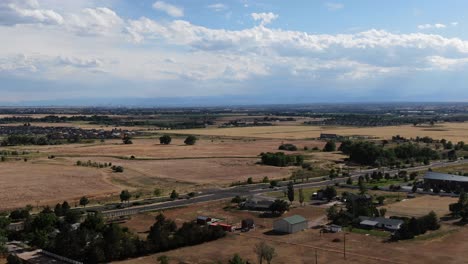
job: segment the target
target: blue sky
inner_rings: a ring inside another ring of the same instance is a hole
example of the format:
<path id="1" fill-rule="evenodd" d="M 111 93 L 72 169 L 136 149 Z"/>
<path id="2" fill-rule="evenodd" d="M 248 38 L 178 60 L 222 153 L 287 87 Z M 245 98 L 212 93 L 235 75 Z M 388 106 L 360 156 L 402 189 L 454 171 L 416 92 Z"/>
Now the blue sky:
<path id="1" fill-rule="evenodd" d="M 204 98 L 203 102 L 224 104 L 237 103 L 280 103 L 390 101 L 467 101 L 468 40 L 467 19 L 468 1 L 329 1 L 311 0 L 307 1 L 193 0 L 1 0 L 0 6 L 0 104 L 13 104 L 43 102 L 78 102 L 109 103 L 113 101 L 125 104 L 125 98 L 142 99 L 154 98 L 156 102 L 184 101 L 182 99 Z"/>

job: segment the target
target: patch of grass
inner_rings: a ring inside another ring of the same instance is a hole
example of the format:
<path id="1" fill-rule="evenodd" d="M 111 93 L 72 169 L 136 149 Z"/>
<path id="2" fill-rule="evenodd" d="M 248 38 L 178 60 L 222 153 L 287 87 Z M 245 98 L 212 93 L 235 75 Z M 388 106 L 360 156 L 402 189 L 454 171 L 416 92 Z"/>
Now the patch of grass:
<path id="1" fill-rule="evenodd" d="M 425 234 L 421 235 L 418 236 L 411 240 L 417 241 L 421 241 L 432 240 L 438 238 L 444 237 L 445 236 L 450 235 L 458 231 L 460 229 L 440 229 L 438 230 L 429 232 Z"/>
<path id="2" fill-rule="evenodd" d="M 379 230 L 375 230 L 371 229 L 371 230 L 356 228 L 349 227 L 345 227 L 343 230 L 347 232 L 350 232 L 365 235 L 369 235 L 384 238 L 388 238 L 390 237 L 390 233 L 386 231 Z"/>

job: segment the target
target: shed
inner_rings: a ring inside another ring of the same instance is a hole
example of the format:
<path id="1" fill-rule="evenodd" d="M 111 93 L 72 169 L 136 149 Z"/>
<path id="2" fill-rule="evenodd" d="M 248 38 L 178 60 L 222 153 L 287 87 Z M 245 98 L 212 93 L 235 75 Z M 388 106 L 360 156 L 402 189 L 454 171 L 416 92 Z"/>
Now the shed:
<path id="1" fill-rule="evenodd" d="M 342 227 L 341 226 L 332 224 L 332 225 L 327 226 L 326 229 L 329 232 L 335 233 L 340 232 L 342 231 Z"/>
<path id="2" fill-rule="evenodd" d="M 202 216 L 198 216 L 197 219 L 197 224 L 201 225 L 205 225 L 206 224 L 212 220 L 210 217 Z"/>
<path id="3" fill-rule="evenodd" d="M 273 230 L 277 232 L 284 233 L 289 233 L 289 234 L 298 232 L 304 230 L 308 228 L 308 220 L 303 217 L 299 215 L 294 215 L 289 217 L 288 217 L 275 221 L 273 225 Z"/>
<path id="4" fill-rule="evenodd" d="M 255 227 L 254 220 L 250 218 L 242 220 L 241 224 L 241 228 L 244 229 L 251 229 Z"/>

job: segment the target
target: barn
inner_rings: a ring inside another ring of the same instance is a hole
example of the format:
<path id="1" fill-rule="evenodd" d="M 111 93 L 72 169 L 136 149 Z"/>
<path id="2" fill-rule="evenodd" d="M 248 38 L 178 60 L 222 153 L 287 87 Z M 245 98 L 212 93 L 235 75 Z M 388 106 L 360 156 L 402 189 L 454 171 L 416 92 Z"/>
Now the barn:
<path id="1" fill-rule="evenodd" d="M 308 220 L 303 217 L 299 215 L 294 215 L 289 217 L 288 217 L 275 221 L 273 225 L 273 229 L 275 232 L 284 233 L 288 233 L 290 234 L 298 232 L 304 230 L 308 228 Z"/>

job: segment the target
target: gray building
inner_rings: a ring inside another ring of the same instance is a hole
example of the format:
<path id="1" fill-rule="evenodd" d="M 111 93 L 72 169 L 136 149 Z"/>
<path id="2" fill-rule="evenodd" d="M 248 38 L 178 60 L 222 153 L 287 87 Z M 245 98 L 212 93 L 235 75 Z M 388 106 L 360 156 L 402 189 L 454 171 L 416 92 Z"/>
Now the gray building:
<path id="1" fill-rule="evenodd" d="M 359 216 L 360 224 L 362 227 L 372 229 L 372 228 L 385 229 L 391 231 L 395 231 L 399 229 L 404 222 L 403 220 L 397 219 L 393 219 L 382 217 L 367 217 L 361 216 L 360 218 Z"/>
<path id="2" fill-rule="evenodd" d="M 448 191 L 457 191 L 461 189 L 468 192 L 468 176 L 461 176 L 449 174 L 440 173 L 429 171 L 424 174 L 424 183 L 428 186 L 433 189 L 437 187 L 437 188 Z"/>
<path id="3" fill-rule="evenodd" d="M 275 232 L 284 233 L 288 233 L 290 234 L 298 232 L 304 230 L 308 228 L 308 220 L 303 217 L 299 215 L 295 215 L 281 219 L 275 221 L 273 225 L 273 229 Z"/>

